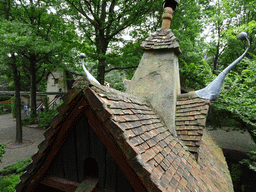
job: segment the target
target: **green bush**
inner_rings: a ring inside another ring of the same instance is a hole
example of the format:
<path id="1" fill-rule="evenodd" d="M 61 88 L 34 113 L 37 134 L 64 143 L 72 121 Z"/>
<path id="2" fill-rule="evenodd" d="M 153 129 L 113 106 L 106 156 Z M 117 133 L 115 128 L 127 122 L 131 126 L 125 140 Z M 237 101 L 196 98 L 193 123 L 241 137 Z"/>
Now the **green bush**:
<path id="1" fill-rule="evenodd" d="M 22 119 L 22 125 L 25 126 L 33 124 L 39 124 L 38 126 L 41 128 L 47 128 L 49 126 L 50 122 L 51 119 L 57 114 L 57 110 L 55 110 L 49 109 L 48 112 L 46 111 L 38 113 L 38 116 L 36 118 L 32 118 L 32 117 Z"/>
<path id="2" fill-rule="evenodd" d="M 5 103 L 7 104 L 0 105 L 0 114 L 6 114 L 11 112 L 11 104 Z"/>
<path id="3" fill-rule="evenodd" d="M 256 151 L 250 151 L 246 154 L 248 155 L 248 159 L 244 159 L 240 162 L 243 164 L 246 164 L 249 168 L 256 172 Z"/>
<path id="4" fill-rule="evenodd" d="M 49 127 L 50 123 L 50 120 L 57 114 L 57 110 L 50 110 L 50 108 L 48 112 L 45 112 L 47 111 L 39 113 L 38 117 L 39 119 L 39 127 L 41 128 L 45 128 Z"/>
<path id="5" fill-rule="evenodd" d="M 115 84 L 114 87 L 115 89 L 121 91 L 121 92 L 125 92 L 126 90 L 126 89 L 123 82 L 119 82 Z"/>
<path id="6" fill-rule="evenodd" d="M 2 163 L 1 159 L 3 154 L 5 153 L 4 147 L 5 149 L 6 145 L 4 144 L 0 144 L 0 163 Z"/>
<path id="7" fill-rule="evenodd" d="M 0 169 L 0 175 L 5 175 L 16 174 L 23 173 L 28 165 L 29 165 L 32 160 L 31 158 L 26 158 L 28 159 L 24 159 L 19 161 L 14 164 L 5 166 L 1 171 Z"/>
<path id="8" fill-rule="evenodd" d="M 10 99 L 12 97 L 8 96 L 0 96 L 0 101 L 5 101 Z"/>
<path id="9" fill-rule="evenodd" d="M 235 191 L 239 191 L 238 190 L 241 186 L 241 178 L 242 172 L 241 165 L 236 163 L 233 163 L 232 165 L 231 163 L 230 172 L 233 184 Z"/>
<path id="10" fill-rule="evenodd" d="M 14 192 L 15 190 L 16 185 L 20 182 L 20 176 L 23 174 L 21 173 L 19 174 L 14 174 L 7 176 L 0 176 L 0 191 L 3 192 Z"/>
<path id="11" fill-rule="evenodd" d="M 23 118 L 22 121 L 22 126 L 25 126 L 35 124 L 35 122 L 37 118 L 27 117 L 29 118 Z"/>
<path id="12" fill-rule="evenodd" d="M 26 159 L 21 160 L 14 164 L 6 166 L 1 170 L 0 171 L 0 175 L 3 175 L 1 176 L 0 177 L 0 191 L 3 192 L 14 192 L 15 190 L 16 185 L 20 182 L 20 177 L 23 173 L 28 165 L 31 163 L 32 159 L 30 158 Z"/>

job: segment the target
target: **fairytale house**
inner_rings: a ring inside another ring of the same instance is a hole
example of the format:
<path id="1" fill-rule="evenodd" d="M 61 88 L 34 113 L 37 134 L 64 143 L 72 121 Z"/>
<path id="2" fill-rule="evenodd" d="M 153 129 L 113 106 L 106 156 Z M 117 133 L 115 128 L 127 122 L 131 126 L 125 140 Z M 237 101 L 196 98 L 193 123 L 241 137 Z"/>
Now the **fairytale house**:
<path id="1" fill-rule="evenodd" d="M 206 118 L 210 103 L 210 99 L 199 97 L 196 91 L 184 94 L 180 94 L 178 55 L 180 51 L 177 39 L 169 28 L 173 10 L 168 6 L 164 12 L 162 28 L 158 30 L 148 38 L 142 46 L 145 51 L 138 68 L 126 94 L 99 84 L 83 76 L 74 83 L 73 87 L 63 98 L 64 103 L 58 108 L 58 113 L 52 120 L 50 126 L 44 134 L 46 139 L 38 146 L 39 151 L 32 157 L 33 161 L 27 168 L 26 172 L 21 176 L 21 180 L 16 188 L 16 192 L 35 191 L 44 191 L 48 190 L 55 191 L 138 191 L 159 191 L 182 192 L 191 191 L 214 192 L 233 191 L 231 177 L 222 151 L 216 144 L 205 129 Z"/>

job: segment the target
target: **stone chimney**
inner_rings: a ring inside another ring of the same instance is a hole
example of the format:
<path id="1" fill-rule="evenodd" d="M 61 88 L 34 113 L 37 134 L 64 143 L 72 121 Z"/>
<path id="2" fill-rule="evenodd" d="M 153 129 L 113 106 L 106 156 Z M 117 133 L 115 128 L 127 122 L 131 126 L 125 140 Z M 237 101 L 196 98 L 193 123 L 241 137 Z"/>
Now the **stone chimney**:
<path id="1" fill-rule="evenodd" d="M 139 65 L 131 81 L 131 83 L 127 91 L 130 94 L 145 98 L 147 102 L 148 101 L 161 117 L 164 122 L 171 132 L 176 136 L 175 123 L 176 99 L 178 94 L 180 94 L 180 81 L 179 72 L 178 55 L 181 53 L 177 39 L 172 32 L 170 28 L 171 21 L 173 17 L 173 9 L 169 7 L 165 7 L 162 19 L 162 28 L 159 29 L 148 38 L 146 40 L 141 46 L 144 50 L 144 53 Z"/>

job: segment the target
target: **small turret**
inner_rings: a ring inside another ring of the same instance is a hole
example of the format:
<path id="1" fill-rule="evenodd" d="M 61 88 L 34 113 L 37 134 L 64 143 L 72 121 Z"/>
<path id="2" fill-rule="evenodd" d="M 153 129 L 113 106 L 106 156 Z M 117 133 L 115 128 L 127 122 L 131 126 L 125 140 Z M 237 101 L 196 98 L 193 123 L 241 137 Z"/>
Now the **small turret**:
<path id="1" fill-rule="evenodd" d="M 175 123 L 175 119 L 176 103 L 177 95 L 180 94 L 180 82 L 179 71 L 178 56 L 181 52 L 179 46 L 178 40 L 172 32 L 170 28 L 171 21 L 173 17 L 173 11 L 174 11 L 172 7 L 168 7 L 170 2 L 174 5 L 176 10 L 177 1 L 171 0 L 173 1 L 165 1 L 164 8 L 162 19 L 162 27 L 159 29 L 148 38 L 145 41 L 141 46 L 144 49 L 144 53 L 139 65 L 131 81 L 131 83 L 127 91 L 127 93 L 144 98 L 156 110 L 163 121 L 170 131 L 176 136 Z"/>

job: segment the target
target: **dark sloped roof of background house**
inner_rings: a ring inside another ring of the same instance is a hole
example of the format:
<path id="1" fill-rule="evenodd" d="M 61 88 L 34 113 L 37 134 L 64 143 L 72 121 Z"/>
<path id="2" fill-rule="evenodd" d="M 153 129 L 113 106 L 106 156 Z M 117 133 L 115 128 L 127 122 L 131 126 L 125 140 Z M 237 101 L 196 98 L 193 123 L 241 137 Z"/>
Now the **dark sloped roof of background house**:
<path id="1" fill-rule="evenodd" d="M 141 44 L 141 47 L 146 50 L 150 50 L 169 49 L 174 49 L 176 53 L 176 54 L 180 54 L 181 52 L 179 44 L 177 39 L 171 29 L 165 29 L 159 28 L 149 37 Z"/>
<path id="2" fill-rule="evenodd" d="M 184 111 L 178 109 L 177 117 L 178 121 L 177 131 L 181 131 L 179 135 L 181 139 L 173 137 L 171 133 L 164 125 L 161 120 L 148 103 L 139 98 L 102 86 L 93 85 L 85 78 L 81 78 L 73 89 L 67 93 L 64 98 L 64 102 L 58 110 L 59 114 L 52 119 L 51 126 L 45 133 L 45 140 L 39 146 L 39 151 L 32 157 L 33 161 L 27 168 L 26 174 L 22 175 L 20 184 L 16 188 L 18 192 L 29 183 L 39 169 L 42 162 L 45 156 L 49 155 L 50 151 L 48 150 L 51 143 L 58 134 L 57 126 L 69 115 L 70 108 L 74 108 L 79 98 L 84 97 L 88 102 L 97 117 L 102 123 L 109 134 L 109 136 L 116 144 L 124 156 L 127 163 L 134 171 L 147 191 L 179 191 L 183 192 L 188 191 L 212 191 L 216 192 L 229 191 L 233 191 L 232 184 L 227 165 L 221 149 L 214 143 L 204 128 L 203 123 L 199 125 L 199 130 L 191 132 L 200 132 L 200 144 L 191 137 L 191 142 L 195 143 L 198 156 L 197 162 L 194 155 L 190 153 L 191 149 L 185 139 L 181 140 L 186 134 L 190 135 L 189 132 L 185 132 L 188 124 L 186 120 L 179 119 Z M 202 103 L 195 98 L 190 98 L 188 93 L 178 103 L 178 108 L 182 109 L 198 107 L 197 103 Z M 202 119 L 198 122 L 206 121 Z"/>

